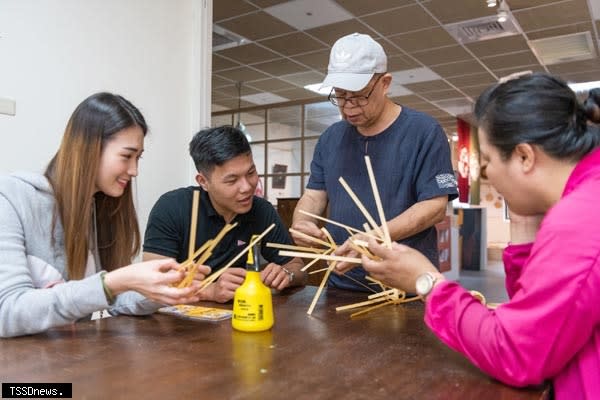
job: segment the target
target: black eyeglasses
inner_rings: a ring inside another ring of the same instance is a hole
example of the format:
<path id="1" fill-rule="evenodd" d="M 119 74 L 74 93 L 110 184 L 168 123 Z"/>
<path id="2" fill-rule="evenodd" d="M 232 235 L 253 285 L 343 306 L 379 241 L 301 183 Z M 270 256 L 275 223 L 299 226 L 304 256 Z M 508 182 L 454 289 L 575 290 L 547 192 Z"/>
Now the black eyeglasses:
<path id="1" fill-rule="evenodd" d="M 367 95 L 353 96 L 349 97 L 339 96 L 335 96 L 335 88 L 332 89 L 328 97 L 328 99 L 333 105 L 343 107 L 346 102 L 351 102 L 355 106 L 367 106 L 369 98 L 373 92 L 377 84 L 381 77 L 383 77 L 386 73 L 382 73 L 375 81 L 373 86 Z"/>

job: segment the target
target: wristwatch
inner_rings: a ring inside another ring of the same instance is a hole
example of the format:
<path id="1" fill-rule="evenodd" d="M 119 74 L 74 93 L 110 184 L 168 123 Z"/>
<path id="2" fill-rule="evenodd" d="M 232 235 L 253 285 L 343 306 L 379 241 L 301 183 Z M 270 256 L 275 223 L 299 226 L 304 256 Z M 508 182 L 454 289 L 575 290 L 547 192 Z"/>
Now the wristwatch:
<path id="1" fill-rule="evenodd" d="M 291 271 L 283 267 L 282 266 L 282 270 L 288 275 L 290 285 L 293 281 L 295 276 L 294 272 Z"/>
<path id="2" fill-rule="evenodd" d="M 434 286 L 434 285 L 439 278 L 429 271 L 418 276 L 416 280 L 416 293 L 424 298 L 430 293 Z"/>

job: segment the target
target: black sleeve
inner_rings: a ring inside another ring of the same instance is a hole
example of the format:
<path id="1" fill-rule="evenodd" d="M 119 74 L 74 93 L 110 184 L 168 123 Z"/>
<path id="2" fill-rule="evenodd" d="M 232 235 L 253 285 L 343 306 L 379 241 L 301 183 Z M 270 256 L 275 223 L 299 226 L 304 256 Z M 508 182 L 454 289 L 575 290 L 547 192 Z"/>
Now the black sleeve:
<path id="1" fill-rule="evenodd" d="M 181 218 L 182 207 L 176 199 L 169 193 L 160 197 L 153 207 L 150 213 L 145 233 L 143 251 L 157 254 L 177 259 L 182 245 L 182 241 L 185 236 L 182 224 L 185 219 Z"/>

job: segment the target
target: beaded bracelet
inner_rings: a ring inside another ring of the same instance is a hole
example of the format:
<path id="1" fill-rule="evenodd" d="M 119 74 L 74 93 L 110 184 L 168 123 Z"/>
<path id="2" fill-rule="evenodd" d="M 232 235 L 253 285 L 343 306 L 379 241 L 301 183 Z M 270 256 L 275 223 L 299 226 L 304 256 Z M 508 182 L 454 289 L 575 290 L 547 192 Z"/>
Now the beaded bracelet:
<path id="1" fill-rule="evenodd" d="M 112 304 L 115 300 L 115 298 L 113 294 L 106 284 L 105 281 L 105 276 L 107 272 L 103 271 L 105 272 L 101 272 L 100 276 L 102 285 L 104 292 L 104 293 L 109 304 Z"/>

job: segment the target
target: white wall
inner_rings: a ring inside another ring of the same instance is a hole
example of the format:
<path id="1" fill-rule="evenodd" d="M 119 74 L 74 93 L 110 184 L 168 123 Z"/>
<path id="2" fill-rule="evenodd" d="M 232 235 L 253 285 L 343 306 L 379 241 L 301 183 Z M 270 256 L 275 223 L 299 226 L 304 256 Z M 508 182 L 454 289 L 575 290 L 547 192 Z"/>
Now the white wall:
<path id="1" fill-rule="evenodd" d="M 211 0 L 0 0 L 0 96 L 16 99 L 16 116 L 0 115 L 0 173 L 22 170 L 42 171 L 58 147 L 66 122 L 77 104 L 91 94 L 100 91 L 109 91 L 123 95 L 142 111 L 150 127 L 137 183 L 139 216 L 143 233 L 149 211 L 160 194 L 173 188 L 191 184 L 193 167 L 186 147 L 194 132 L 210 123 L 210 71 L 212 4 Z"/>
<path id="2" fill-rule="evenodd" d="M 504 219 L 504 202 L 502 197 L 493 186 L 486 182 L 482 182 L 480 188 L 481 206 L 487 208 L 487 237 L 488 245 L 493 246 L 500 246 L 502 249 L 510 240 L 510 221 Z"/>

